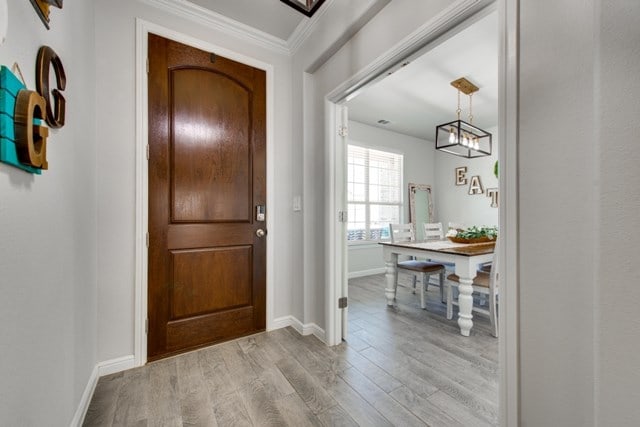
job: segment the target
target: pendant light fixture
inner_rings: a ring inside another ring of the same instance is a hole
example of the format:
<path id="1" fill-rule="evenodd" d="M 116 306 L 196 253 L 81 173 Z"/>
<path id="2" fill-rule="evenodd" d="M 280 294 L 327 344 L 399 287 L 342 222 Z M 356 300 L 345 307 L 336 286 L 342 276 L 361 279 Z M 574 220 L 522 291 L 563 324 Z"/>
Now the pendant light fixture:
<path id="1" fill-rule="evenodd" d="M 280 1 L 292 7 L 298 11 L 309 17 L 313 16 L 313 15 L 324 2 L 326 0 L 282 0 Z"/>
<path id="2" fill-rule="evenodd" d="M 451 82 L 451 85 L 458 90 L 458 97 L 457 120 L 437 126 L 436 131 L 436 149 L 442 151 L 462 157 L 469 158 L 481 157 L 491 155 L 492 145 L 492 135 L 484 130 L 473 125 L 472 99 L 473 94 L 480 89 L 464 77 Z M 461 115 L 460 98 L 462 92 L 469 97 L 469 122 L 461 121 Z"/>

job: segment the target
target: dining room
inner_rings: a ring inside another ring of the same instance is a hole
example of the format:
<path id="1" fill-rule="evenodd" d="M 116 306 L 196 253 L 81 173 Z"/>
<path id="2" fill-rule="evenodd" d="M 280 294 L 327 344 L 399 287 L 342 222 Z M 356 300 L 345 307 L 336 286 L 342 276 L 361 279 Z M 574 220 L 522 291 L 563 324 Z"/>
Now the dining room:
<path id="1" fill-rule="evenodd" d="M 346 103 L 349 118 L 346 154 L 347 244 L 348 307 L 342 330 L 350 360 L 364 368 L 371 387 L 386 391 L 393 399 L 431 423 L 443 425 L 496 425 L 498 417 L 498 285 L 494 254 L 498 231 L 498 62 L 497 12 L 493 11 L 469 21 L 421 56 L 407 61 Z M 459 85 L 462 77 L 471 88 Z"/>

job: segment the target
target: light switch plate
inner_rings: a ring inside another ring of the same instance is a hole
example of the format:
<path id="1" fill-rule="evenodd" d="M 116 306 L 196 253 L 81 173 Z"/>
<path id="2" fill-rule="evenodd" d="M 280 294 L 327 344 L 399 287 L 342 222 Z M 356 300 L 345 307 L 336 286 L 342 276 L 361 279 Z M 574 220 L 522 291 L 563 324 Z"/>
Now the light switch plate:
<path id="1" fill-rule="evenodd" d="M 298 212 L 302 210 L 301 197 L 302 196 L 295 196 L 293 199 L 293 211 Z"/>

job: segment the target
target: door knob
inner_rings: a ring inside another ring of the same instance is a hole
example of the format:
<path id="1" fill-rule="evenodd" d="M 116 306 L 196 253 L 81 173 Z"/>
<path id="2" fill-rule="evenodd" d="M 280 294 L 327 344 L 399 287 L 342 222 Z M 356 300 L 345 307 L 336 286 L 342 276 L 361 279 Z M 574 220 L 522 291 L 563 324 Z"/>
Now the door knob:
<path id="1" fill-rule="evenodd" d="M 266 231 L 262 229 L 258 229 L 257 231 L 256 229 L 256 235 L 261 238 L 265 236 L 266 235 Z"/>

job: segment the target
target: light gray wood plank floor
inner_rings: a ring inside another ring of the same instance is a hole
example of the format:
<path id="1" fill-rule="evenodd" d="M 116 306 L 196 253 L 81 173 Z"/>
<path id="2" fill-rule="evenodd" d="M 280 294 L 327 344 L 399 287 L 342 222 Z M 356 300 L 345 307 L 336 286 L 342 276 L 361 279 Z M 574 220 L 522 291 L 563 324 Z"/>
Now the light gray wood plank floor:
<path id="1" fill-rule="evenodd" d="M 384 293 L 385 275 L 351 279 L 349 283 L 349 333 L 347 341 L 336 347 L 327 347 L 314 336 L 301 336 L 291 328 L 262 333 L 152 363 L 142 367 L 100 378 L 85 419 L 84 426 L 425 426 L 497 426 L 498 400 L 498 340 L 491 336 L 488 319 L 480 315 L 474 316 L 474 327 L 470 337 L 461 337 L 456 320 L 447 320 L 437 287 L 429 287 L 427 310 L 420 309 L 419 295 L 412 293 L 409 276 L 401 273 L 396 306 L 387 308 Z"/>

